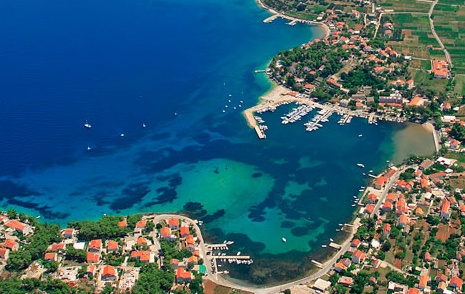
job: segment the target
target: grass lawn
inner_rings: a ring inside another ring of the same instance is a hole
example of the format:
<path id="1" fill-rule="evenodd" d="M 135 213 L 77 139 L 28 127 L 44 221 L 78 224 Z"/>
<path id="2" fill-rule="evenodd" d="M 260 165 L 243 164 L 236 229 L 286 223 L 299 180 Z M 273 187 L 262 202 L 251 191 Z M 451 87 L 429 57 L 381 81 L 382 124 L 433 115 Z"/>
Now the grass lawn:
<path id="1" fill-rule="evenodd" d="M 378 2 L 377 0 L 377 5 L 381 6 L 385 10 L 403 11 L 408 12 L 422 12 L 427 13 L 429 9 L 431 4 L 426 2 L 420 2 L 413 0 L 379 0 Z"/>
<path id="2" fill-rule="evenodd" d="M 429 74 L 425 72 L 421 71 L 414 71 L 413 70 L 412 75 L 414 78 L 415 85 L 424 88 L 430 89 L 438 92 L 440 91 L 444 91 L 444 89 L 448 82 L 448 80 L 444 79 L 439 79 L 431 78 L 433 77 Z"/>

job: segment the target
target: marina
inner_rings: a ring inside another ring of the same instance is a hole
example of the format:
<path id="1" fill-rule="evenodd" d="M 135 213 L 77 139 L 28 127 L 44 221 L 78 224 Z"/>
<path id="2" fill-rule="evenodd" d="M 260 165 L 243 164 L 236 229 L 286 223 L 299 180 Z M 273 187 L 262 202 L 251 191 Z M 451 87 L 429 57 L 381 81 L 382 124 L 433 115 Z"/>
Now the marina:
<path id="1" fill-rule="evenodd" d="M 322 122 L 328 122 L 329 115 L 330 116 L 331 116 L 333 112 L 331 110 L 327 110 L 321 109 L 323 110 L 319 110 L 317 115 L 312 118 L 311 121 L 308 122 L 303 125 L 305 126 L 307 132 L 313 131 L 323 127 L 323 125 L 319 123 Z"/>

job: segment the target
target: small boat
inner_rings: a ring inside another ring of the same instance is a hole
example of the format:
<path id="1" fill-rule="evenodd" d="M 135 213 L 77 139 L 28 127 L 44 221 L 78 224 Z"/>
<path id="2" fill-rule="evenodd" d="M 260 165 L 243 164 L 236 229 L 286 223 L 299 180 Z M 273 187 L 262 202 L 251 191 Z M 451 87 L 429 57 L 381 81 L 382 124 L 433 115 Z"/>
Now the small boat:
<path id="1" fill-rule="evenodd" d="M 354 207 L 357 205 L 355 204 L 350 205 L 353 207 Z"/>
<path id="2" fill-rule="evenodd" d="M 145 128 L 146 128 L 146 124 L 144 123 L 142 123 L 142 127 Z"/>
<path id="3" fill-rule="evenodd" d="M 240 250 L 239 252 L 237 252 L 236 256 L 237 254 L 237 256 L 241 255 L 241 254 Z"/>
<path id="4" fill-rule="evenodd" d="M 322 248 L 326 248 L 328 246 L 326 245 L 321 245 Z"/>
<path id="5" fill-rule="evenodd" d="M 363 168 L 365 167 L 364 164 L 358 163 L 357 162 L 357 166 Z"/>
<path id="6" fill-rule="evenodd" d="M 89 146 L 87 146 L 87 151 L 90 151 L 92 148 Z"/>
<path id="7" fill-rule="evenodd" d="M 362 137 L 364 135 L 360 134 L 359 133 L 358 137 Z"/>
<path id="8" fill-rule="evenodd" d="M 87 121 L 84 123 L 84 127 L 88 129 L 89 129 L 93 126 Z"/>
<path id="9" fill-rule="evenodd" d="M 285 242 L 283 243 L 287 242 L 286 238 L 283 237 L 282 240 L 282 242 Z"/>
<path id="10" fill-rule="evenodd" d="M 35 219 L 38 219 L 42 216 L 39 215 L 35 217 L 37 218 Z"/>
<path id="11" fill-rule="evenodd" d="M 331 237 L 330 240 L 332 243 L 334 241 Z"/>
<path id="12" fill-rule="evenodd" d="M 124 137 L 125 135 L 126 134 L 122 133 L 121 132 L 120 137 Z"/>

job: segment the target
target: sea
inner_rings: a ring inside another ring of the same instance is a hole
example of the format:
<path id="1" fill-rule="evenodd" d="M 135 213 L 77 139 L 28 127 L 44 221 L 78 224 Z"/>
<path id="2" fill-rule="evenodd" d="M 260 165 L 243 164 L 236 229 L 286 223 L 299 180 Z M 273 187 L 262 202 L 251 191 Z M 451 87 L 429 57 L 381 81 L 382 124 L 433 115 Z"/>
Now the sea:
<path id="1" fill-rule="evenodd" d="M 376 126 L 356 117 L 344 127 L 336 124 L 340 117 L 335 114 L 318 131 L 306 132 L 303 123 L 311 119 L 316 110 L 294 124 L 282 125 L 280 118 L 297 106 L 290 104 L 261 115 L 269 129 L 265 140 L 260 140 L 247 125 L 241 111 L 256 104 L 259 98 L 273 87 L 266 74 L 253 72 L 265 68 L 276 53 L 324 36 L 321 27 L 299 24 L 290 27 L 285 20 L 279 19 L 267 24 L 262 21 L 271 15 L 251 0 L 177 0 L 99 0 L 63 1 L 41 0 L 0 0 L 0 6 L 0 155 L 0 204 L 3 211 L 12 208 L 40 218 L 42 222 L 58 223 L 64 227 L 70 220 L 99 219 L 104 215 L 122 215 L 151 212 L 179 212 L 203 221 L 204 238 L 209 242 L 233 241 L 228 254 L 250 255 L 255 262 L 250 265 L 224 265 L 230 272 L 230 278 L 257 285 L 266 285 L 299 278 L 313 268 L 310 260 L 324 257 L 332 252 L 322 246 L 331 239 L 340 240 L 345 236 L 336 231 L 340 224 L 350 221 L 358 208 L 351 206 L 361 187 L 369 185 L 368 173 L 378 174 L 392 162 L 399 163 L 411 154 L 424 155 L 434 152 L 432 137 L 422 126 L 380 122 Z M 93 127 L 84 128 L 86 121 Z"/>

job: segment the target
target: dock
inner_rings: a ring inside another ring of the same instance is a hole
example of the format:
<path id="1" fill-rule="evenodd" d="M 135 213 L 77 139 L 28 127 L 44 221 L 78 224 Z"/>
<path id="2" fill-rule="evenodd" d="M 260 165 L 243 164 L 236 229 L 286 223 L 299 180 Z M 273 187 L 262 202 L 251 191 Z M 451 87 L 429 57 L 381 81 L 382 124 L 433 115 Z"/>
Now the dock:
<path id="1" fill-rule="evenodd" d="M 292 20 L 291 22 L 287 23 L 288 25 L 293 26 L 298 22 L 300 21 L 296 19 Z"/>
<path id="2" fill-rule="evenodd" d="M 214 255 L 216 256 L 211 256 L 212 259 L 225 259 L 229 260 L 227 259 L 243 260 L 247 260 L 251 259 L 250 256 L 243 256 L 241 255 L 237 256 L 237 255 L 231 256 L 227 255 L 225 256 L 221 256 L 217 255 L 219 256 Z"/>
<path id="3" fill-rule="evenodd" d="M 281 16 L 277 14 L 276 14 L 274 15 L 273 15 L 267 18 L 262 22 L 267 23 L 269 23 L 276 19 L 277 18 Z"/>
<path id="4" fill-rule="evenodd" d="M 340 249 L 342 246 L 336 243 L 332 242 L 329 244 L 329 247 L 336 249 Z"/>
<path id="5" fill-rule="evenodd" d="M 228 249 L 227 244 L 222 243 L 220 244 L 205 244 L 205 246 L 209 249 L 213 249 L 226 250 Z"/>
<path id="6" fill-rule="evenodd" d="M 265 139 L 266 137 L 266 136 L 261 128 L 257 125 L 255 126 L 254 127 L 254 128 L 256 132 L 259 139 Z"/>
<path id="7" fill-rule="evenodd" d="M 316 266 L 320 268 L 323 268 L 323 264 L 322 264 L 319 262 L 315 260 L 311 260 L 312 263 Z"/>
<path id="8" fill-rule="evenodd" d="M 262 73 L 266 72 L 266 70 L 260 69 L 259 70 L 255 70 L 254 73 Z"/>

